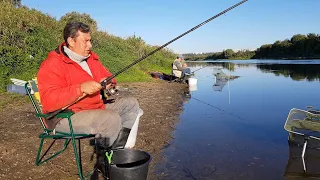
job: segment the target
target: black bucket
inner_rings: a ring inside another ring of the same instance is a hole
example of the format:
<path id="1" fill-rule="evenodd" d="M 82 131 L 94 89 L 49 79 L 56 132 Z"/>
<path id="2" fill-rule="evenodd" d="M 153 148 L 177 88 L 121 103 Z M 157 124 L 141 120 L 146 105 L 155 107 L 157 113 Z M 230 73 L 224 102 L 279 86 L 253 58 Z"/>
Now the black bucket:
<path id="1" fill-rule="evenodd" d="M 151 160 L 151 155 L 146 152 L 138 150 L 130 149 L 122 149 L 113 152 L 112 161 L 110 171 L 110 179 L 113 180 L 146 180 L 147 178 L 148 171 L 149 167 L 149 164 Z"/>

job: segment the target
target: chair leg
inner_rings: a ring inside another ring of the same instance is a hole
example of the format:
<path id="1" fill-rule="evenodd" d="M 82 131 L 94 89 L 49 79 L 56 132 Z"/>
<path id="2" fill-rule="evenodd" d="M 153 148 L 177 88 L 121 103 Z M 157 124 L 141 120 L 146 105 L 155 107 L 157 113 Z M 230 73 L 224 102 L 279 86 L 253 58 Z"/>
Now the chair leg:
<path id="1" fill-rule="evenodd" d="M 82 172 L 82 169 L 81 160 L 79 160 L 79 154 L 81 154 L 80 152 L 78 155 L 76 141 L 72 125 L 71 120 L 71 119 L 72 118 L 68 117 L 69 126 L 70 130 L 71 138 L 74 150 L 75 157 L 78 171 L 79 176 L 81 180 L 85 180 L 84 179 Z M 80 142 L 79 144 L 79 150 L 80 148 Z"/>
<path id="2" fill-rule="evenodd" d="M 79 155 L 77 151 L 78 151 L 77 149 L 76 140 L 74 136 L 73 132 L 71 133 L 72 135 L 72 142 L 74 150 L 75 157 L 78 171 L 79 176 L 81 180 L 84 180 L 83 173 L 82 175 L 82 170 L 79 158 Z"/>
<path id="3" fill-rule="evenodd" d="M 42 158 L 40 160 L 40 156 L 42 149 L 44 141 L 44 138 L 41 138 L 39 147 L 36 159 L 36 163 L 34 163 L 38 166 L 39 166 Z"/>
<path id="4" fill-rule="evenodd" d="M 65 151 L 70 141 L 71 140 L 66 139 L 64 145 L 64 147 L 59 151 L 55 153 L 49 157 L 44 160 L 43 159 L 47 154 L 56 141 L 56 139 L 51 143 L 47 149 L 43 154 L 40 158 L 40 156 L 42 151 L 43 145 L 45 138 L 41 138 L 40 144 L 37 155 L 36 160 L 36 165 L 38 166 L 46 162 L 47 162 L 60 154 Z"/>
<path id="5" fill-rule="evenodd" d="M 80 171 L 83 172 L 82 169 L 82 161 L 81 148 L 81 141 L 82 140 L 78 139 L 78 143 L 79 153 L 79 159 L 80 167 Z"/>

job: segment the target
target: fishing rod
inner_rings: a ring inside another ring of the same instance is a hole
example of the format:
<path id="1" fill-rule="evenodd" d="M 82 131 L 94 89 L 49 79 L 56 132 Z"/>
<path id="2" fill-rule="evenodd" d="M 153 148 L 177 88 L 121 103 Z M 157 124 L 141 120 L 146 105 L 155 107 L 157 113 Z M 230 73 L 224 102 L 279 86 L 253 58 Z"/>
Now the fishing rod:
<path id="1" fill-rule="evenodd" d="M 126 67 L 117 72 L 111 76 L 105 79 L 100 83 L 103 88 L 106 89 L 107 84 L 110 84 L 112 79 L 130 68 L 141 61 L 152 55 L 163 48 L 182 37 L 191 32 L 197 29 L 205 24 L 222 15 L 236 7 L 244 3 L 249 0 L 242 0 L 242 1 L 232 6 L 216 15 L 199 24 L 180 35 L 168 42 L 157 48 L 148 54 L 140 58 L 132 63 Z M 64 107 L 63 108 L 50 113 L 49 112 L 49 116 L 45 119 L 50 119 L 52 118 L 61 112 L 65 110 L 69 107 L 76 103 L 88 95 L 86 94 L 84 94 L 84 95 L 80 97 L 75 101 Z"/>
<path id="2" fill-rule="evenodd" d="M 210 64 L 208 64 L 204 66 L 191 72 L 190 74 L 194 74 L 194 72 L 198 71 L 206 67 L 210 66 Z"/>

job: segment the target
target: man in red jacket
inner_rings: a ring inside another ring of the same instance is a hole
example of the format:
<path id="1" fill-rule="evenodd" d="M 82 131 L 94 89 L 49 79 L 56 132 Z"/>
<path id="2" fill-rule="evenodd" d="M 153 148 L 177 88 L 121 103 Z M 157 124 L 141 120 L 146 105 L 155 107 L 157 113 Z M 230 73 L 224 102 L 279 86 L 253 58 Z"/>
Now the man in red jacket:
<path id="1" fill-rule="evenodd" d="M 139 108 L 139 104 L 135 98 L 129 97 L 119 99 L 113 103 L 109 104 L 104 104 L 100 94 L 102 87 L 100 83 L 102 80 L 113 75 L 100 63 L 98 55 L 91 51 L 92 46 L 89 26 L 80 22 L 71 22 L 66 25 L 64 29 L 64 42 L 55 50 L 50 52 L 41 65 L 37 76 L 38 82 L 38 86 L 44 113 L 52 112 L 68 105 L 75 101 L 81 96 L 86 95 L 85 97 L 68 108 L 68 109 L 76 113 L 71 118 L 73 125 L 74 133 L 85 133 L 96 134 L 96 138 L 100 140 L 99 144 L 105 147 L 110 145 L 114 148 L 124 148 L 131 129 L 135 121 L 142 115 L 143 111 Z M 62 119 L 50 124 L 49 128 L 64 132 L 69 132 L 69 127 L 67 119 Z M 112 84 L 116 84 L 116 80 L 112 79 Z"/>

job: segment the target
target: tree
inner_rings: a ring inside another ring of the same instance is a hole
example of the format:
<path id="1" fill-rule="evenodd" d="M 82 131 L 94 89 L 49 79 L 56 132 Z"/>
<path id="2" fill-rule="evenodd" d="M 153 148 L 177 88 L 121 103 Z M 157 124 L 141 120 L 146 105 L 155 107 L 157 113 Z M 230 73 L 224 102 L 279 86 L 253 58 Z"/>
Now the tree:
<path id="1" fill-rule="evenodd" d="M 271 50 L 272 44 L 267 44 L 263 45 L 259 48 L 257 49 L 255 54 L 253 58 L 268 58 L 270 54 Z"/>
<path id="2" fill-rule="evenodd" d="M 60 21 L 66 23 L 72 21 L 79 21 L 86 24 L 90 26 L 91 30 L 97 31 L 97 22 L 93 19 L 92 19 L 90 15 L 85 13 L 81 14 L 77 12 L 73 11 L 74 12 L 68 13 L 60 18 Z"/>
<path id="3" fill-rule="evenodd" d="M 21 7 L 22 6 L 21 1 L 22 0 L 0 0 L 0 2 L 3 2 L 10 3 L 14 6 L 17 7 Z"/>
<path id="4" fill-rule="evenodd" d="M 233 55 L 234 53 L 235 52 L 231 49 L 228 49 L 223 51 L 223 56 L 227 59 Z"/>
<path id="5" fill-rule="evenodd" d="M 306 56 L 305 41 L 307 40 L 307 36 L 301 34 L 297 34 L 293 36 L 292 35 L 291 41 L 293 45 L 292 48 L 292 55 L 293 55 L 300 58 L 300 57 L 304 57 Z"/>
<path id="6" fill-rule="evenodd" d="M 291 41 L 292 43 L 296 43 L 300 41 L 305 40 L 307 37 L 305 35 L 299 34 L 295 34 L 297 35 L 292 36 Z"/>
<path id="7" fill-rule="evenodd" d="M 310 39 L 317 39 L 317 35 L 314 33 L 309 33 L 308 35 L 307 33 L 307 38 Z"/>

